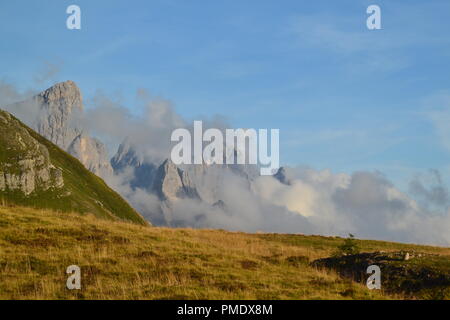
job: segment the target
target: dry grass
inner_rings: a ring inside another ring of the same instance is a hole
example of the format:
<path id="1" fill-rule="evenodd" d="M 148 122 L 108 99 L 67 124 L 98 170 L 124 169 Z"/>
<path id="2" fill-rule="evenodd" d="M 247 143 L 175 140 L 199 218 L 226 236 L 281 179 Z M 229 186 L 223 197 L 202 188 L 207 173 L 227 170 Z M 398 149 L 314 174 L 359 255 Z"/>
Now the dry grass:
<path id="1" fill-rule="evenodd" d="M 18 207 L 0 207 L 0 299 L 381 299 L 400 298 L 369 290 L 364 286 L 341 278 L 331 271 L 318 270 L 310 267 L 308 262 L 317 258 L 329 256 L 343 239 L 311 236 L 236 233 L 217 230 L 204 230 L 157 228 L 140 226 L 129 223 L 102 220 L 89 215 L 69 214 Z M 408 249 L 450 255 L 450 249 L 407 245 L 372 241 L 359 241 L 362 250 L 395 250 Z M 80 266 L 82 271 L 82 290 L 66 290 L 66 268 L 73 264 Z"/>

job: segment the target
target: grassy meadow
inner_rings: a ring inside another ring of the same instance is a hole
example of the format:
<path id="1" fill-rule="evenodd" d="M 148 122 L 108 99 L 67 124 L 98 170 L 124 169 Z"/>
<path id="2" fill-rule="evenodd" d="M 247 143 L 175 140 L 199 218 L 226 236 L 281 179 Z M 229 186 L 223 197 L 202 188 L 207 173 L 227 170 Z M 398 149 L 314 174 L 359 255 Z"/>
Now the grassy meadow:
<path id="1" fill-rule="evenodd" d="M 343 238 L 331 237 L 273 234 L 250 234 L 217 230 L 174 229 L 143 226 L 130 223 L 100 219 L 88 214 L 65 213 L 21 207 L 0 206 L 0 299 L 403 299 L 402 295 L 392 295 L 380 290 L 368 290 L 365 285 L 343 278 L 333 271 L 312 267 L 310 263 L 317 259 L 331 256 L 342 242 Z M 356 240 L 362 251 L 388 251 L 411 250 L 435 254 L 441 257 L 450 258 L 450 248 L 429 247 L 376 241 Z M 81 267 L 82 290 L 67 290 L 66 285 L 66 267 L 74 264 Z"/>

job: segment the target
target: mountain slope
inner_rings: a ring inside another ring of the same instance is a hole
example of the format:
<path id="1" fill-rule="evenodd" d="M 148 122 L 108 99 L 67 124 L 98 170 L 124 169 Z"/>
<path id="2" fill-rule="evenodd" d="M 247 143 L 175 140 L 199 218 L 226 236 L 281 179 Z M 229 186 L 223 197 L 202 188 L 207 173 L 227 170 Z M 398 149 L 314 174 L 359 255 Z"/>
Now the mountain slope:
<path id="1" fill-rule="evenodd" d="M 72 211 L 84 213 L 89 212 L 97 216 L 112 219 L 126 220 L 141 224 L 146 224 L 143 218 L 133 209 L 115 192 L 111 189 L 99 178 L 87 170 L 79 161 L 62 150 L 58 147 L 35 132 L 7 112 L 0 110 L 0 199 L 9 204 L 17 204 L 41 208 L 47 208 L 67 212 Z"/>

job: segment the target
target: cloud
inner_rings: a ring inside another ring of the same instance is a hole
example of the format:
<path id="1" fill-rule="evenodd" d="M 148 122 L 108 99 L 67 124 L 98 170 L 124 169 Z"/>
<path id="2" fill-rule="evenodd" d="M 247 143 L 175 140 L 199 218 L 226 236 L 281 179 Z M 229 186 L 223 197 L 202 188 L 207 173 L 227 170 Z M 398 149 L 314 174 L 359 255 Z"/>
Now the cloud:
<path id="1" fill-rule="evenodd" d="M 443 182 L 440 171 L 434 169 L 430 169 L 427 175 L 417 175 L 410 181 L 409 186 L 409 190 L 412 195 L 420 202 L 422 206 L 430 210 L 436 210 L 440 211 L 448 209 L 450 202 L 450 196 L 449 191 L 447 187 Z"/>
<path id="2" fill-rule="evenodd" d="M 343 174 L 333 174 L 328 170 L 318 171 L 307 168 L 288 168 L 285 173 L 287 184 L 283 184 L 272 177 L 261 177 L 257 182 L 257 193 L 266 201 L 279 205 L 285 205 L 289 210 L 306 217 L 309 223 L 322 234 L 335 235 L 345 235 L 350 232 L 361 238 L 446 245 L 450 244 L 450 212 L 446 209 L 439 214 L 433 214 L 398 189 L 385 177 L 381 173 L 363 172 L 356 172 L 351 175 Z M 434 200 L 442 198 L 431 198 Z"/>
<path id="3" fill-rule="evenodd" d="M 193 199 L 181 199 L 172 203 L 170 215 L 171 219 L 171 225 L 186 227 L 205 228 L 217 228 L 236 231 L 255 232 L 259 231 L 287 233 L 310 233 L 315 230 L 303 216 L 291 212 L 284 207 L 276 205 L 261 198 L 249 188 L 248 180 L 230 170 L 222 169 L 219 184 L 213 184 L 216 188 L 215 193 L 216 197 L 224 203 L 224 207 L 218 206 L 214 206 L 204 201 L 200 201 Z"/>
<path id="4" fill-rule="evenodd" d="M 186 126 L 185 122 L 174 110 L 171 102 L 161 98 L 153 97 L 145 90 L 140 89 L 137 93 L 138 106 L 139 114 L 132 114 L 129 109 L 99 92 L 88 103 L 91 107 L 86 111 L 80 120 L 82 122 L 82 126 L 105 142 L 110 148 L 114 148 L 126 138 L 130 144 L 131 143 L 142 158 L 149 162 L 157 162 L 162 161 L 170 155 L 170 136 L 172 131 L 176 128 Z"/>
<path id="5" fill-rule="evenodd" d="M 32 101 L 28 101 L 25 103 L 21 102 L 28 99 L 33 96 L 36 92 L 30 89 L 21 91 L 14 85 L 8 82 L 0 80 L 0 108 L 9 112 L 27 124 L 27 125 L 32 126 L 33 122 L 35 121 L 39 111 L 39 106 Z"/>
<path id="6" fill-rule="evenodd" d="M 164 219 L 160 207 L 160 202 L 156 195 L 152 194 L 145 190 L 140 188 L 131 188 L 131 181 L 136 177 L 133 168 L 129 167 L 121 171 L 104 177 L 105 182 L 114 190 L 123 196 L 133 207 L 137 211 L 142 214 L 145 219 L 156 225 L 160 225 L 164 223 Z"/>
<path id="7" fill-rule="evenodd" d="M 34 92 L 31 90 L 27 90 L 23 92 L 19 91 L 14 84 L 8 82 L 4 80 L 0 80 L 0 105 L 2 106 L 6 106 L 23 100 L 30 97 Z"/>

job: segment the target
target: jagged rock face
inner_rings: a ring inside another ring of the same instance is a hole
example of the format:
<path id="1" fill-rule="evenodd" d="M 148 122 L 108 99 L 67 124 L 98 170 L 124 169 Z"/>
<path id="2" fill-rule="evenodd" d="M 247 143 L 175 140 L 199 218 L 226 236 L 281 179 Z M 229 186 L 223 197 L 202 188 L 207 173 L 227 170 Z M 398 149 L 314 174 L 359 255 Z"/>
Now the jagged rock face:
<path id="1" fill-rule="evenodd" d="M 111 163 L 114 170 L 118 171 L 122 170 L 128 166 L 135 167 L 140 167 L 143 163 L 143 159 L 140 158 L 132 146 L 127 139 L 121 143 L 115 156 L 111 159 Z"/>
<path id="2" fill-rule="evenodd" d="M 179 168 L 169 160 L 166 160 L 157 170 L 153 184 L 153 188 L 156 193 L 162 200 L 175 201 L 178 199 L 189 198 L 200 198 L 194 186 L 187 173 Z"/>
<path id="3" fill-rule="evenodd" d="M 78 123 L 83 111 L 82 95 L 76 84 L 72 81 L 68 81 L 56 84 L 27 101 L 24 101 L 16 104 L 24 105 L 30 108 L 38 108 L 37 120 L 36 118 L 32 126 L 38 133 L 58 146 L 62 149 L 80 160 L 87 169 L 101 177 L 105 177 L 113 172 L 105 146 L 99 141 L 86 134 Z"/>
<path id="4" fill-rule="evenodd" d="M 36 126 L 36 131 L 41 135 L 60 147 L 64 150 L 67 150 L 75 138 L 81 134 L 82 130 L 72 123 L 74 117 L 83 111 L 81 92 L 73 81 L 67 81 L 55 85 L 34 97 L 41 109 Z"/>
<path id="5" fill-rule="evenodd" d="M 82 97 L 79 89 L 73 81 L 66 81 L 55 85 L 41 93 L 34 98 L 41 109 L 36 126 L 37 132 L 60 147 L 61 148 L 80 160 L 87 169 L 99 176 L 104 177 L 114 172 L 109 162 L 108 155 L 105 146 L 98 140 L 91 137 L 84 133 L 82 128 L 77 125 L 77 118 L 81 116 L 83 110 Z"/>
<path id="6" fill-rule="evenodd" d="M 127 181 L 134 190 L 138 188 L 154 195 L 159 201 L 148 210 L 143 207 L 139 209 L 155 224 L 176 227 L 185 226 L 202 225 L 205 216 L 202 210 L 209 210 L 220 211 L 225 215 L 229 215 L 230 206 L 225 201 L 227 190 L 230 181 L 235 181 L 240 178 L 241 186 L 247 186 L 248 190 L 252 192 L 252 183 L 259 174 L 257 166 L 239 165 L 230 165 L 226 164 L 220 165 L 213 164 L 191 165 L 176 165 L 167 158 L 162 164 L 148 162 L 139 152 L 140 150 L 133 145 L 126 139 L 120 146 L 116 155 L 112 158 L 111 162 L 115 172 L 119 174 L 125 173 Z M 200 211 L 193 225 L 189 225 L 178 215 L 185 205 L 190 208 L 197 206 Z M 132 203 L 136 200 L 131 196 L 128 200 Z M 125 198 L 130 196 L 129 192 L 124 194 Z M 135 205 L 141 206 L 139 199 Z"/>
<path id="7" fill-rule="evenodd" d="M 129 142 L 126 139 L 119 147 L 117 153 L 111 160 L 111 164 L 114 172 L 121 173 L 127 169 L 131 169 L 133 176 L 130 182 L 130 185 L 133 189 L 138 188 L 151 192 L 153 192 L 154 181 L 158 168 L 157 164 L 148 163 L 144 162 L 143 158 L 139 156 L 135 150 Z"/>
<path id="8" fill-rule="evenodd" d="M 224 182 L 224 177 L 228 174 L 236 175 L 244 179 L 250 190 L 252 181 L 258 176 L 258 168 L 255 166 L 239 165 L 209 165 L 205 164 L 199 165 L 176 165 L 167 158 L 161 165 L 146 162 L 144 158 L 137 152 L 135 147 L 126 139 L 119 147 L 118 151 L 111 161 L 113 169 L 117 174 L 129 168 L 133 170 L 133 176 L 130 184 L 132 188 L 137 188 L 144 189 L 157 195 L 170 208 L 170 202 L 185 198 L 197 199 L 207 204 L 212 206 L 217 203 L 224 203 L 220 196 L 220 191 Z"/>
<path id="9" fill-rule="evenodd" d="M 111 175 L 113 171 L 109 161 L 108 160 L 108 155 L 107 151 L 105 147 L 98 139 L 92 138 L 84 134 L 80 134 L 74 139 L 66 151 L 80 160 L 84 165 L 87 169 L 99 176 L 104 177 Z"/>
<path id="10" fill-rule="evenodd" d="M 167 225 L 172 226 L 174 225 L 172 208 L 175 203 L 182 199 L 191 199 L 200 200 L 198 193 L 189 177 L 188 173 L 177 167 L 174 163 L 169 160 L 164 161 L 161 165 L 144 161 L 144 157 L 140 156 L 135 147 L 126 139 L 119 147 L 117 153 L 111 160 L 112 166 L 116 174 L 132 174 L 129 182 L 132 189 L 141 189 L 157 196 L 159 200 L 158 209 L 153 208 L 152 212 L 144 210 L 144 215 L 151 217 L 151 221 L 158 225 Z"/>
<path id="11" fill-rule="evenodd" d="M 19 121 L 6 112 L 0 110 L 0 191 L 20 191 L 27 196 L 38 189 L 46 191 L 50 188 L 62 188 L 64 184 L 61 170 L 52 165 L 47 148 L 34 139 L 24 127 L 19 122 Z"/>
<path id="12" fill-rule="evenodd" d="M 201 165 L 188 165 L 183 167 L 184 172 L 189 176 L 190 180 L 195 187 L 202 200 L 210 204 L 213 204 L 220 200 L 219 192 L 219 188 L 223 183 L 224 166 L 209 166 L 205 164 Z"/>
<path id="13" fill-rule="evenodd" d="M 183 171 L 187 174 L 195 187 L 201 199 L 211 205 L 217 203 L 218 201 L 223 202 L 220 195 L 224 184 L 224 180 L 227 175 L 234 175 L 240 177 L 244 182 L 249 190 L 252 188 L 252 183 L 259 173 L 258 168 L 253 165 L 221 164 L 223 165 L 212 164 L 212 165 L 203 164 L 201 165 L 185 165 L 182 167 Z"/>
<path id="14" fill-rule="evenodd" d="M 288 185 L 292 184 L 291 183 L 289 179 L 288 180 L 286 170 L 284 167 L 280 167 L 277 172 L 274 176 L 277 180 L 283 184 Z"/>

